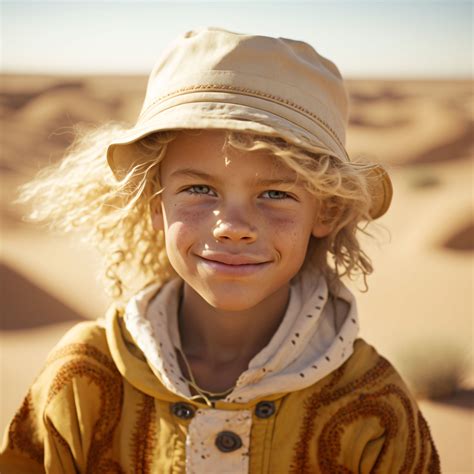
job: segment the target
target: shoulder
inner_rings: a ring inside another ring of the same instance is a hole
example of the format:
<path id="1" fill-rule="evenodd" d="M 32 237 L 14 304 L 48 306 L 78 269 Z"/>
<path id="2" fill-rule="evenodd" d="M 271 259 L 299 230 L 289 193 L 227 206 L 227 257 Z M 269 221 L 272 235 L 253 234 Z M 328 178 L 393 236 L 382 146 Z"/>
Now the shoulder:
<path id="1" fill-rule="evenodd" d="M 390 430 L 392 426 L 399 425 L 401 420 L 411 424 L 417 415 L 417 402 L 403 379 L 394 366 L 371 345 L 359 338 L 355 340 L 353 353 L 342 365 L 319 381 L 303 390 L 292 392 L 290 396 L 294 403 L 305 407 L 304 415 L 308 422 L 322 415 L 327 418 L 329 424 L 340 425 L 351 424 L 356 420 L 362 421 L 366 427 L 373 424 L 377 432 L 382 424 L 386 430 Z"/>
<path id="2" fill-rule="evenodd" d="M 355 341 L 353 354 L 340 369 L 333 374 L 336 379 L 340 379 L 340 383 L 351 387 L 351 393 L 361 395 L 371 393 L 382 397 L 394 394 L 397 400 L 406 399 L 412 403 L 416 403 L 414 398 L 405 382 L 400 374 L 390 361 L 380 354 L 375 347 L 368 343 L 363 339 L 360 338 Z"/>
<path id="3" fill-rule="evenodd" d="M 36 394 L 38 400 L 42 401 L 45 408 L 59 396 L 65 396 L 70 391 L 77 392 L 78 388 L 91 385 L 100 386 L 108 384 L 118 385 L 119 373 L 112 359 L 108 346 L 104 325 L 101 320 L 80 322 L 69 329 L 53 348 L 48 355 L 38 376 L 31 386 L 30 393 Z"/>
<path id="4" fill-rule="evenodd" d="M 110 360 L 110 354 L 107 343 L 104 322 L 100 320 L 82 322 L 75 325 L 68 331 L 64 335 L 54 347 L 51 351 L 47 358 L 47 362 L 51 363 L 55 360 L 62 358 L 72 357 L 79 358 L 91 358 L 104 365 L 108 365 L 106 358 Z"/>
<path id="5" fill-rule="evenodd" d="M 55 426 L 55 432 L 59 432 L 63 438 L 67 439 L 70 434 L 67 427 L 74 422 L 78 406 L 82 417 L 98 416 L 99 411 L 103 409 L 103 404 L 115 406 L 117 412 L 121 401 L 123 389 L 123 380 L 111 356 L 108 346 L 105 331 L 101 320 L 77 323 L 60 340 L 48 355 L 41 371 L 31 386 L 24 401 L 29 407 L 30 417 L 35 413 Z"/>
<path id="6" fill-rule="evenodd" d="M 316 443 L 320 468 L 325 467 L 327 472 L 335 472 L 336 466 L 333 461 L 342 455 L 345 466 L 371 473 L 372 469 L 379 468 L 384 472 L 411 472 L 414 467 L 421 468 L 420 473 L 428 465 L 434 468 L 428 472 L 438 472 L 439 460 L 428 426 L 415 399 L 401 376 L 392 364 L 373 347 L 362 339 L 357 339 L 354 344 L 354 352 L 346 362 L 311 388 L 304 403 L 305 409 L 303 427 L 300 434 L 301 457 L 309 460 L 310 452 L 303 441 L 312 438 Z"/>
<path id="7" fill-rule="evenodd" d="M 75 470 L 70 455 L 80 464 L 84 462 L 86 452 L 82 450 L 83 446 L 89 446 L 97 430 L 112 432 L 119 417 L 123 398 L 123 380 L 112 359 L 109 351 L 103 324 L 99 320 L 76 324 L 65 334 L 48 355 L 42 369 L 30 387 L 21 405 L 7 429 L 0 463 L 13 461 L 25 457 L 30 465 L 34 460 L 39 466 L 46 462 L 47 452 L 68 472 Z"/>
<path id="8" fill-rule="evenodd" d="M 322 381 L 321 388 L 317 393 L 322 396 L 343 406 L 350 405 L 345 410 L 355 416 L 375 420 L 378 425 L 383 424 L 388 431 L 392 426 L 399 425 L 401 419 L 411 425 L 418 414 L 417 402 L 402 377 L 393 365 L 372 346 L 360 338 L 355 341 L 353 354 L 346 362 Z"/>

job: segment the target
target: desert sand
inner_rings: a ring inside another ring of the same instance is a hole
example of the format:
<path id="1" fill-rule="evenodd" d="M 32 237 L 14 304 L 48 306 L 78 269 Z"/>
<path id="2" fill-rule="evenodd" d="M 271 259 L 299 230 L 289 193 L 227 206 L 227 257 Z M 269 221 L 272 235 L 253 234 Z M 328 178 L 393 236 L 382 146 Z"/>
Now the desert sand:
<path id="1" fill-rule="evenodd" d="M 376 239 L 364 238 L 366 252 L 372 257 L 375 270 L 368 280 L 369 292 L 361 293 L 363 281 L 345 282 L 356 292 L 362 327 L 361 335 L 391 361 L 416 391 L 419 380 L 431 378 L 441 396 L 433 399 L 420 396 L 419 403 L 431 429 L 445 473 L 473 473 L 473 405 L 474 373 L 472 361 L 473 269 L 474 224 L 472 210 L 473 179 L 472 156 L 472 81 L 347 80 L 352 101 L 347 146 L 351 158 L 382 162 L 390 172 L 394 187 L 393 203 L 388 213 L 370 227 Z M 77 123 L 98 123 L 105 120 L 134 121 L 141 105 L 146 87 L 146 77 L 65 77 L 4 75 L 1 80 L 0 118 L 1 122 L 1 276 L 2 316 L 0 329 L 1 349 L 0 432 L 4 431 L 48 353 L 61 336 L 77 321 L 101 317 L 109 302 L 96 278 L 100 268 L 100 255 L 93 249 L 71 237 L 53 235 L 20 219 L 23 209 L 12 204 L 16 188 L 42 166 L 58 159 L 72 140 L 72 126 Z M 460 380 L 442 379 L 442 374 L 460 373 Z"/>

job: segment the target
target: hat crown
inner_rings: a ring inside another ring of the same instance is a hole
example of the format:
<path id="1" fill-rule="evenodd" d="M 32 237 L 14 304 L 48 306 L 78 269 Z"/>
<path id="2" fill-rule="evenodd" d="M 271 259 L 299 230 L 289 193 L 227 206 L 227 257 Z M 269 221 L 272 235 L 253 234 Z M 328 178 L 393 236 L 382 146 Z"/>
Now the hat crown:
<path id="1" fill-rule="evenodd" d="M 337 134 L 341 142 L 345 144 L 345 131 L 348 119 L 348 95 L 340 71 L 334 63 L 321 55 L 310 45 L 306 42 L 283 38 L 275 38 L 267 36 L 242 34 L 215 27 L 206 27 L 189 31 L 183 34 L 166 49 L 153 68 L 148 83 L 147 92 L 142 112 L 153 103 L 170 94 L 175 90 L 207 85 L 234 87 L 236 91 L 244 89 L 252 90 L 265 96 L 274 96 L 314 111 L 326 121 Z"/>

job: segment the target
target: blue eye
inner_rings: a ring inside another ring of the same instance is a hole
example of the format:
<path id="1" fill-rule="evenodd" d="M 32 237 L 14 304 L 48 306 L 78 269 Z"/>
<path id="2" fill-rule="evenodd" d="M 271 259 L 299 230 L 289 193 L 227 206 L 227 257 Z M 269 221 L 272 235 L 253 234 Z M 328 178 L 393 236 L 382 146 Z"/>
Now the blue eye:
<path id="1" fill-rule="evenodd" d="M 282 191 L 274 190 L 269 190 L 262 193 L 268 195 L 270 199 L 276 200 L 280 200 L 285 199 L 290 197 L 288 193 Z"/>
<path id="2" fill-rule="evenodd" d="M 189 194 L 194 195 L 211 196 L 215 195 L 214 191 L 210 187 L 206 185 L 194 185 L 187 187 L 184 191 Z M 262 193 L 262 197 L 263 195 L 266 199 L 275 200 L 280 200 L 289 199 L 291 196 L 287 192 L 276 190 L 269 190 Z"/>
<path id="3" fill-rule="evenodd" d="M 205 185 L 194 185 L 185 189 L 186 192 L 190 194 L 205 195 L 209 193 L 210 189 L 210 187 Z"/>

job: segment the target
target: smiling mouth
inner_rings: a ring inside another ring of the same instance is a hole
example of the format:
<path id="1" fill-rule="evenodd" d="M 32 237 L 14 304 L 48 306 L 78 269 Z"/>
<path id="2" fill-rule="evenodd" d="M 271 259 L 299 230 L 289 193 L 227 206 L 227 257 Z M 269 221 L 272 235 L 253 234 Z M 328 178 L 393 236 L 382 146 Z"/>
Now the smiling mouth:
<path id="1" fill-rule="evenodd" d="M 203 257 L 199 257 L 201 264 L 208 270 L 214 273 L 219 273 L 226 274 L 234 276 L 243 276 L 258 272 L 266 267 L 271 263 L 268 261 L 263 262 L 241 263 L 225 263 L 220 261 L 208 259 Z"/>
<path id="2" fill-rule="evenodd" d="M 204 257 L 200 257 L 203 259 L 209 262 L 220 263 L 224 265 L 233 266 L 238 266 L 257 265 L 261 265 L 269 262 L 245 262 L 241 263 L 227 262 L 219 260 L 215 260 L 206 258 Z"/>
<path id="3" fill-rule="evenodd" d="M 269 261 L 255 255 L 247 254 L 240 254 L 217 252 L 205 252 L 201 255 L 197 255 L 201 258 L 208 261 L 220 263 L 233 266 L 248 265 L 256 265 L 268 263 Z"/>

